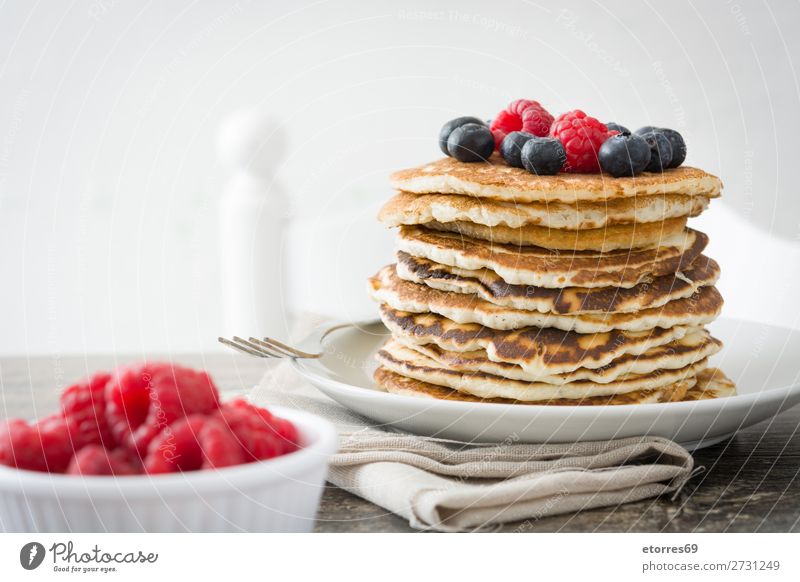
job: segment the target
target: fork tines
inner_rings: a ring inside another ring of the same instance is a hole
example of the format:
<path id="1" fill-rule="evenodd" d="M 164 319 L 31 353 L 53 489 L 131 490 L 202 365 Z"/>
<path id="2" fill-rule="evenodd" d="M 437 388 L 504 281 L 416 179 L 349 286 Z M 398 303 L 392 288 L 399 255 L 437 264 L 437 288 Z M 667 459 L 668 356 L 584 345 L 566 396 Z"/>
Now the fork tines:
<path id="1" fill-rule="evenodd" d="M 219 342 L 241 352 L 252 356 L 264 358 L 317 358 L 322 354 L 313 354 L 305 352 L 268 337 L 260 338 L 250 337 L 249 339 L 245 339 L 238 336 L 233 336 L 232 340 L 222 337 L 217 338 Z"/>

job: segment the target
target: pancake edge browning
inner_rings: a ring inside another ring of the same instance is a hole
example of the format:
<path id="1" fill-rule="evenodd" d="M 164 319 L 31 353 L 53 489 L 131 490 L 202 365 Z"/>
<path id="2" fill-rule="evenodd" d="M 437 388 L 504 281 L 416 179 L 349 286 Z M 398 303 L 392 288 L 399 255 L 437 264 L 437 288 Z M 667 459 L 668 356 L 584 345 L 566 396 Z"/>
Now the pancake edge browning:
<path id="1" fill-rule="evenodd" d="M 670 218 L 699 216 L 709 205 L 711 199 L 701 196 L 689 196 L 681 194 L 658 194 L 598 202 L 578 202 L 571 204 L 556 202 L 540 202 L 518 203 L 450 194 L 418 194 L 399 192 L 383 205 L 378 215 L 378 220 L 390 228 L 405 225 L 422 225 L 432 222 L 448 223 L 461 221 L 484 225 L 490 227 L 501 225 L 512 228 L 518 228 L 529 225 L 568 230 L 594 229 L 621 224 L 658 222 Z"/>
<path id="2" fill-rule="evenodd" d="M 597 369 L 579 368 L 569 373 L 540 375 L 528 374 L 520 365 L 491 361 L 484 350 L 477 350 L 469 352 L 456 352 L 444 350 L 433 344 L 421 345 L 395 340 L 409 349 L 419 353 L 441 366 L 463 374 L 469 374 L 481 372 L 513 380 L 561 385 L 577 381 L 589 381 L 601 384 L 615 382 L 621 377 L 631 374 L 639 375 L 652 373 L 657 370 L 676 369 L 682 368 L 713 356 L 721 349 L 722 343 L 703 328 L 697 328 L 690 331 L 683 337 L 663 345 L 651 347 L 642 354 L 625 354 L 613 360 L 608 364 Z"/>
<path id="3" fill-rule="evenodd" d="M 613 405 L 638 405 L 642 404 L 674 402 L 682 400 L 696 381 L 691 378 L 673 385 L 658 389 L 617 395 L 568 400 L 522 401 L 501 398 L 487 399 L 474 396 L 425 382 L 412 379 L 393 372 L 379 365 L 372 376 L 378 387 L 390 393 L 423 398 L 453 401 L 494 404 L 508 404 L 532 406 L 590 406 Z"/>
<path id="4" fill-rule="evenodd" d="M 468 222 L 458 221 L 447 223 L 432 222 L 425 224 L 426 228 L 442 232 L 449 232 L 489 242 L 526 247 L 531 246 L 564 251 L 589 251 L 606 252 L 656 247 L 663 241 L 670 240 L 682 233 L 685 229 L 687 217 L 677 217 L 655 222 L 636 224 L 618 224 L 595 229 L 568 230 L 532 225 L 515 228 L 500 225 L 491 227 Z"/>
<path id="5" fill-rule="evenodd" d="M 656 328 L 642 332 L 627 332 L 620 330 L 594 334 L 581 334 L 554 329 L 533 327 L 510 331 L 498 331 L 475 324 L 459 324 L 435 314 L 417 314 L 398 311 L 383 305 L 378 308 L 382 321 L 394 338 L 405 344 L 424 345 L 433 344 L 445 350 L 460 352 L 469 352 L 478 349 L 486 349 L 487 356 L 491 361 L 518 365 L 531 375 L 551 375 L 571 372 L 579 368 L 597 369 L 609 364 L 615 359 L 627 354 L 639 355 L 656 346 L 664 345 L 681 338 L 695 328 L 676 326 L 668 329 Z"/>
<path id="6" fill-rule="evenodd" d="M 397 230 L 397 249 L 415 257 L 425 258 L 437 263 L 469 270 L 490 269 L 508 283 L 552 288 L 575 287 L 632 287 L 653 277 L 673 274 L 689 266 L 703 251 L 708 243 L 708 236 L 688 228 L 672 241 L 662 241 L 661 247 L 604 253 L 589 251 L 579 251 L 567 253 L 535 247 L 517 247 L 473 239 L 455 234 L 435 231 L 417 226 L 404 226 Z"/>
<path id="7" fill-rule="evenodd" d="M 602 313 L 623 313 L 661 306 L 672 300 L 691 297 L 700 287 L 714 285 L 719 278 L 720 270 L 716 262 L 702 255 L 681 272 L 654 278 L 632 287 L 601 287 L 587 288 L 577 287 L 551 288 L 508 284 L 490 269 L 469 270 L 443 265 L 398 251 L 396 269 L 398 277 L 411 283 L 422 284 L 440 291 L 474 295 L 496 305 L 516 309 L 561 314 Z"/>
<path id="8" fill-rule="evenodd" d="M 370 295 L 377 302 L 385 304 L 400 311 L 416 313 L 436 313 L 458 323 L 473 323 L 499 330 L 511 330 L 532 326 L 553 328 L 587 334 L 605 332 L 617 329 L 632 331 L 642 331 L 658 327 L 671 327 L 677 325 L 697 326 L 712 322 L 718 316 L 724 301 L 715 286 L 702 287 L 692 296 L 671 301 L 661 306 L 627 313 L 592 313 L 570 314 L 545 313 L 500 306 L 482 299 L 476 295 L 455 294 L 406 281 L 397 276 L 394 265 L 389 265 L 369 279 Z"/>

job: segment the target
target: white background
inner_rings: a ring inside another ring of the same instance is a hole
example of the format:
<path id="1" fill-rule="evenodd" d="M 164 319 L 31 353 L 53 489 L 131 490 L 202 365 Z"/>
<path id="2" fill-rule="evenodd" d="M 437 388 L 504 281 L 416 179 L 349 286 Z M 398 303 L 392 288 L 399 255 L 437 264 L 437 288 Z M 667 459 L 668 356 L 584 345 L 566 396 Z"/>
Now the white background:
<path id="1" fill-rule="evenodd" d="M 713 236 L 709 253 L 723 265 L 727 315 L 798 326 L 796 297 L 800 265 L 800 194 L 794 181 L 800 156 L 800 85 L 798 79 L 800 5 L 795 2 L 726 1 L 690 2 L 360 2 L 94 1 L 12 0 L 0 4 L 0 263 L 2 267 L 0 353 L 19 353 L 213 349 L 221 326 L 216 206 L 226 175 L 215 159 L 215 137 L 221 119 L 238 108 L 260 106 L 281 117 L 289 139 L 276 180 L 291 197 L 292 219 L 285 246 L 291 270 L 286 307 L 354 317 L 373 309 L 364 296 L 364 278 L 390 260 L 391 236 L 373 220 L 378 207 L 390 194 L 386 176 L 393 170 L 439 157 L 435 137 L 442 122 L 459 115 L 492 116 L 515 97 L 537 98 L 554 113 L 578 107 L 601 119 L 630 125 L 658 124 L 679 129 L 688 141 L 690 162 L 724 178 L 726 196 L 694 224 Z"/>

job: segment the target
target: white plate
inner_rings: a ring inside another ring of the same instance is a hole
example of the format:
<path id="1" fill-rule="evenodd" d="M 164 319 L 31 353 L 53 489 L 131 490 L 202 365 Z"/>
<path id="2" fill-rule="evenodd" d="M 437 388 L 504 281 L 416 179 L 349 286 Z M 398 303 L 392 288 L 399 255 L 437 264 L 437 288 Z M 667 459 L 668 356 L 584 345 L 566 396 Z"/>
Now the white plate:
<path id="1" fill-rule="evenodd" d="M 373 355 L 388 336 L 386 328 L 378 321 L 330 332 L 322 341 L 327 354 L 318 360 L 295 360 L 294 367 L 324 393 L 345 406 L 373 420 L 415 433 L 472 442 L 501 442 L 507 439 L 533 443 L 589 441 L 643 435 L 657 435 L 674 440 L 691 449 L 710 446 L 734 435 L 737 431 L 774 416 L 800 402 L 800 332 L 764 324 L 722 318 L 710 326 L 712 333 L 726 344 L 722 352 L 712 359 L 712 364 L 721 368 L 737 384 L 738 396 L 695 402 L 584 407 L 519 405 L 446 401 L 390 394 L 375 387 L 371 377 L 376 365 Z M 317 348 L 324 328 L 320 328 L 302 344 L 309 349 Z"/>

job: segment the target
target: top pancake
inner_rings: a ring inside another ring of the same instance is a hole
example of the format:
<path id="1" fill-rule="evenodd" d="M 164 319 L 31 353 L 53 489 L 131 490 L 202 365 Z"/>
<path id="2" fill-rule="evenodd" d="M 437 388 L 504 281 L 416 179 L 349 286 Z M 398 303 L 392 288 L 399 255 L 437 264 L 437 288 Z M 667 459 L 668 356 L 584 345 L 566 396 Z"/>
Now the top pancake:
<path id="1" fill-rule="evenodd" d="M 417 167 L 395 172 L 391 177 L 392 186 L 401 191 L 419 193 L 461 194 L 514 202 L 559 202 L 596 201 L 659 194 L 679 194 L 712 198 L 720 196 L 722 184 L 718 178 L 699 169 L 683 166 L 660 173 L 644 173 L 636 177 L 614 178 L 605 174 L 558 174 L 554 176 L 539 176 L 522 169 L 509 166 L 495 153 L 488 163 L 463 163 L 449 157 Z"/>

